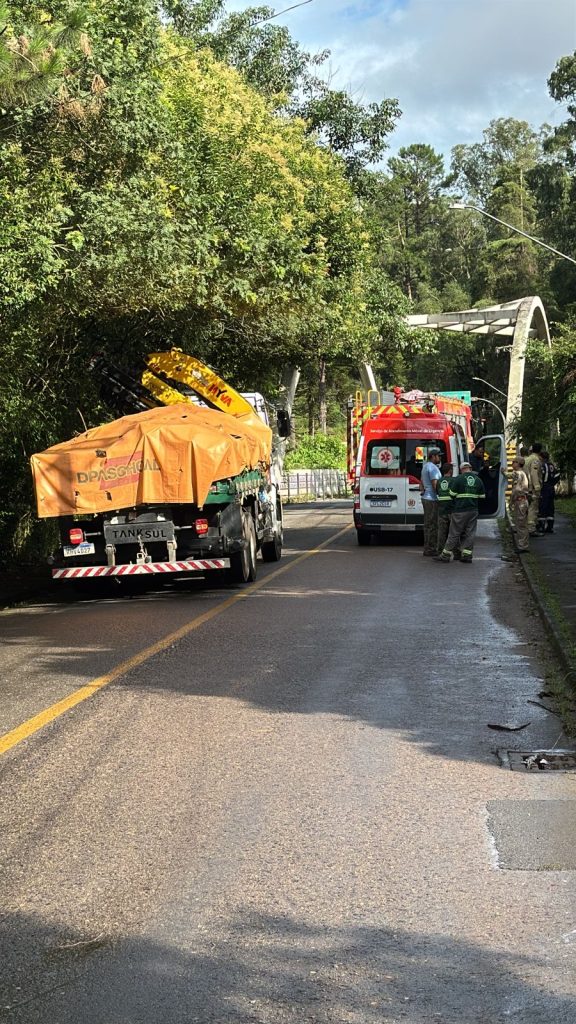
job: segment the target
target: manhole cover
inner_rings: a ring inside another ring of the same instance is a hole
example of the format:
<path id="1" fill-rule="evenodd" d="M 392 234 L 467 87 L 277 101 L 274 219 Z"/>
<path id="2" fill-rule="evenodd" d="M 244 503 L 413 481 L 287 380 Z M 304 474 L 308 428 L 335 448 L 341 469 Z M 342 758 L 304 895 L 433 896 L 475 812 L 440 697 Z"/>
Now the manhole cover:
<path id="1" fill-rule="evenodd" d="M 576 750 L 549 750 L 522 751 L 516 750 L 502 751 L 500 755 L 503 764 L 508 766 L 512 771 L 527 772 L 548 772 L 552 771 L 559 772 L 576 772 Z"/>

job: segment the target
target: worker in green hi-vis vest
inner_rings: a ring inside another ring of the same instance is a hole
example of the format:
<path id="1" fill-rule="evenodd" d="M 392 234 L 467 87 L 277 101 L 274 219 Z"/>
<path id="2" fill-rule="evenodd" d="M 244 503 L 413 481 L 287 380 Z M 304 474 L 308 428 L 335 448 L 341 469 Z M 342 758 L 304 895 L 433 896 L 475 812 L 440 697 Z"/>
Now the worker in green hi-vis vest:
<path id="1" fill-rule="evenodd" d="M 438 560 L 444 562 L 449 562 L 453 560 L 455 551 L 459 548 L 461 553 L 460 561 L 471 564 L 478 519 L 478 502 L 486 496 L 484 486 L 477 473 L 473 472 L 469 463 L 462 463 L 460 474 L 452 480 L 449 493 L 453 501 L 448 537 L 441 554 L 437 556 Z"/>
<path id="2" fill-rule="evenodd" d="M 453 471 L 453 464 L 446 462 L 441 466 L 442 478 L 438 483 L 436 492 L 438 503 L 438 530 L 437 553 L 440 554 L 443 550 L 448 537 L 451 515 L 453 507 L 453 499 L 450 493 L 450 489 L 452 485 Z"/>

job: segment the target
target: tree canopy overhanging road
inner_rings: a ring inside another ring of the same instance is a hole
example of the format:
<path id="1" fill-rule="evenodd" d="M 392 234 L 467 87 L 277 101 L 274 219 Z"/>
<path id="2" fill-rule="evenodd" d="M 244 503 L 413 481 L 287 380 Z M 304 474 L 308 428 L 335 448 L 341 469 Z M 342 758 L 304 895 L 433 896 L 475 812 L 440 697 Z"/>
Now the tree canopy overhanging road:
<path id="1" fill-rule="evenodd" d="M 508 355 L 478 336 L 425 338 L 405 328 L 405 315 L 469 309 L 541 294 L 554 330 L 551 349 L 535 340 L 527 353 L 527 391 L 517 434 L 529 442 L 550 434 L 554 457 L 566 473 L 574 472 L 576 444 L 573 306 L 574 266 L 514 232 L 523 231 L 568 255 L 576 253 L 574 152 L 576 77 L 575 55 L 562 56 L 547 83 L 552 100 L 565 105 L 553 129 L 502 116 L 486 126 L 480 141 L 459 145 L 446 157 L 417 140 L 386 160 L 390 136 L 401 115 L 402 96 L 365 103 L 326 82 L 329 53 L 308 54 L 266 8 L 227 12 L 223 0 L 110 0 L 106 3 L 7 2 L 0 8 L 0 217 L 0 563 L 34 563 L 50 550 L 51 532 L 34 521 L 28 459 L 34 453 L 112 417 L 91 362 L 98 353 L 127 370 L 140 370 L 146 354 L 176 345 L 210 363 L 238 388 L 277 394 L 282 370 L 289 363 L 303 368 L 297 417 L 311 432 L 343 434 L 343 405 L 358 385 L 357 361 L 370 359 L 382 384 L 429 390 L 468 389 L 474 375 L 502 390 L 508 375 Z M 480 208 L 499 220 L 449 209 L 456 201 Z"/>

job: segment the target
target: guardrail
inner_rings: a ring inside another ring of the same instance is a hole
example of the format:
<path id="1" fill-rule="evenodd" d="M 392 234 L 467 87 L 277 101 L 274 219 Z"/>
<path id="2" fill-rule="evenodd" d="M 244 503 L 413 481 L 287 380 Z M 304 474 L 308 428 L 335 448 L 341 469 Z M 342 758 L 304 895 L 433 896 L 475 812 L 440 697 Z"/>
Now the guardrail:
<path id="1" fill-rule="evenodd" d="M 351 493 L 346 472 L 345 470 L 324 469 L 301 469 L 284 473 L 280 490 L 282 497 L 286 500 L 301 500 L 317 498 L 321 499 L 350 497 Z"/>

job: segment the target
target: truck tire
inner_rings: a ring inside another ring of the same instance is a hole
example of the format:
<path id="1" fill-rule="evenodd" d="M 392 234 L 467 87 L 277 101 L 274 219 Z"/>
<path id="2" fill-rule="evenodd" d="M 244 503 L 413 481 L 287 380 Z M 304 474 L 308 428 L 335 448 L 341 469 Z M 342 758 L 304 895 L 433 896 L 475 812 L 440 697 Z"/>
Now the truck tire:
<path id="1" fill-rule="evenodd" d="M 247 583 L 256 580 L 256 536 L 253 518 L 249 511 L 242 510 L 242 532 L 245 545 L 241 551 L 233 553 L 230 557 L 230 578 L 237 583 Z"/>
<path id="2" fill-rule="evenodd" d="M 275 535 L 274 539 L 271 541 L 263 543 L 261 549 L 263 562 L 275 562 L 280 561 L 282 554 L 282 540 L 279 535 Z"/>
<path id="3" fill-rule="evenodd" d="M 279 562 L 282 556 L 283 538 L 283 530 L 281 521 L 277 521 L 277 530 L 274 536 L 273 540 L 262 543 L 261 548 L 262 560 L 265 562 Z"/>
<path id="4" fill-rule="evenodd" d="M 371 533 L 364 530 L 357 530 L 357 541 L 359 546 L 369 546 L 371 539 Z"/>

